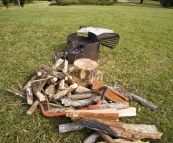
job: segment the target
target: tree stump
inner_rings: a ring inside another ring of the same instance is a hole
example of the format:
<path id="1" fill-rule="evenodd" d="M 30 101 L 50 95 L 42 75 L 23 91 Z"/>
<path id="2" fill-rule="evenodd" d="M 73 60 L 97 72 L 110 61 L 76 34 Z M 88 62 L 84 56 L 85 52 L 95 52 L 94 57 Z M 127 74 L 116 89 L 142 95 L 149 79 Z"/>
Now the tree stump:
<path id="1" fill-rule="evenodd" d="M 76 83 L 78 84 L 86 87 L 91 84 L 96 80 L 100 80 L 99 81 L 103 79 L 103 73 L 97 70 L 98 66 L 97 62 L 94 61 L 89 59 L 84 58 L 80 58 L 82 59 L 79 59 L 74 62 L 74 66 L 70 72 L 69 70 L 69 74 L 72 78 L 72 83 Z"/>

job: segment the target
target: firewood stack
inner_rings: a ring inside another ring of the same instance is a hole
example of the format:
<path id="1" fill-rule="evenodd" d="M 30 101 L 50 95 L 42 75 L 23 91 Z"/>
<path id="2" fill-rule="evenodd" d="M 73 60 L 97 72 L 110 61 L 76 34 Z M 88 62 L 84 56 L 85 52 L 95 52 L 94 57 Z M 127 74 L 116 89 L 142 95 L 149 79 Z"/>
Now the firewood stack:
<path id="1" fill-rule="evenodd" d="M 31 115 L 39 104 L 43 113 L 43 105 L 47 107 L 47 110 L 44 115 L 50 117 L 62 115 L 67 115 L 65 116 L 70 117 L 73 122 L 66 124 L 59 125 L 59 131 L 60 133 L 78 130 L 81 130 L 85 128 L 89 128 L 96 131 L 82 142 L 87 143 L 93 143 L 97 141 L 100 136 L 107 142 L 112 143 L 120 142 L 125 143 L 142 143 L 141 139 L 147 138 L 158 139 L 162 137 L 162 133 L 157 131 L 157 128 L 153 125 L 144 125 L 126 124 L 118 121 L 120 118 L 136 116 L 136 107 L 129 107 L 129 100 L 134 100 L 153 110 L 157 108 L 154 104 L 138 96 L 131 93 L 124 92 L 121 88 L 113 87 L 109 87 L 102 83 L 103 77 L 103 73 L 98 70 L 98 65 L 96 62 L 89 59 L 79 59 L 74 62 L 74 66 L 68 69 L 68 61 L 63 59 L 59 58 L 53 66 L 49 67 L 45 65 L 41 65 L 40 71 L 35 71 L 30 81 L 23 87 L 19 84 L 20 89 L 18 90 L 10 87 L 6 90 L 12 93 L 21 98 L 26 99 L 27 104 L 31 106 L 27 112 L 27 115 Z"/>

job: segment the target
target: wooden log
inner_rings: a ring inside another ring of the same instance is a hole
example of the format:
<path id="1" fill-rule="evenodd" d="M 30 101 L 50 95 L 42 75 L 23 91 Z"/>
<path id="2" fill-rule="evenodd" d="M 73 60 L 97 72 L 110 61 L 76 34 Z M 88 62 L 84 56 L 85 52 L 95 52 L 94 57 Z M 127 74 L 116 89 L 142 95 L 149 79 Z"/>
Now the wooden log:
<path id="1" fill-rule="evenodd" d="M 29 86 L 25 89 L 26 91 L 27 99 L 27 103 L 30 105 L 34 104 L 33 103 L 33 92 L 31 86 Z"/>
<path id="2" fill-rule="evenodd" d="M 102 104 L 98 107 L 95 109 L 94 110 L 106 109 L 110 108 L 121 109 L 128 108 L 129 107 L 129 103 L 127 102 L 117 102 L 119 103 L 114 103 Z"/>
<path id="3" fill-rule="evenodd" d="M 126 97 L 135 101 L 141 104 L 146 107 L 147 107 L 151 110 L 153 111 L 157 109 L 157 106 L 151 102 L 143 98 L 132 93 L 127 92 L 121 88 L 117 87 L 113 87 L 113 89 L 119 92 Z"/>
<path id="4" fill-rule="evenodd" d="M 26 99 L 26 94 L 16 89 L 10 87 L 7 89 L 5 90 L 7 91 L 14 94 L 19 97 L 25 99 Z"/>
<path id="5" fill-rule="evenodd" d="M 45 65 L 41 65 L 41 69 L 48 73 L 50 75 L 57 77 L 59 79 L 64 79 L 66 75 L 64 72 L 58 72 L 53 69 L 50 67 Z"/>
<path id="6" fill-rule="evenodd" d="M 68 94 L 68 98 L 78 100 L 83 99 L 87 99 L 95 96 L 99 96 L 98 95 L 97 93 L 91 93 L 90 91 L 90 93 L 76 94 L 70 95 L 72 94 Z"/>
<path id="7" fill-rule="evenodd" d="M 63 62 L 64 60 L 60 58 L 58 60 L 57 59 L 55 63 L 52 68 L 52 69 L 56 70 Z"/>
<path id="8" fill-rule="evenodd" d="M 83 140 L 83 143 L 95 143 L 100 137 L 100 135 L 96 132 L 93 133 Z"/>
<path id="9" fill-rule="evenodd" d="M 111 137 L 107 134 L 103 133 L 105 132 L 97 131 L 100 136 L 107 142 L 105 143 L 115 143 L 112 137 Z"/>
<path id="10" fill-rule="evenodd" d="M 62 106 L 57 108 L 52 108 L 46 111 L 47 113 L 51 113 L 64 112 L 71 110 L 74 110 L 74 108 L 70 107 L 66 107 Z"/>
<path id="11" fill-rule="evenodd" d="M 128 107 L 130 108 L 118 110 L 116 109 L 111 109 L 95 110 L 73 110 L 67 111 L 66 117 L 71 117 L 73 119 L 81 119 L 79 118 L 92 119 L 90 120 L 94 119 L 98 118 L 98 119 L 102 118 L 100 119 L 111 120 L 117 120 L 118 118 L 129 117 L 136 116 L 136 108 L 132 107 Z"/>
<path id="12" fill-rule="evenodd" d="M 59 125 L 59 133 L 63 133 L 73 131 L 81 130 L 85 128 L 87 128 L 81 124 L 77 121 L 74 122 L 65 124 L 63 124 Z"/>
<path id="13" fill-rule="evenodd" d="M 144 142 L 140 140 L 132 140 L 134 141 L 127 139 L 114 139 L 114 143 L 150 143 L 148 142 Z M 96 142 L 99 143 L 107 143 L 105 142 Z"/>
<path id="14" fill-rule="evenodd" d="M 45 94 L 48 95 L 49 99 L 52 99 L 55 93 L 55 84 L 51 84 L 48 86 L 47 87 L 45 90 Z"/>
<path id="15" fill-rule="evenodd" d="M 99 96 L 95 96 L 97 97 L 93 97 L 88 99 L 79 100 L 75 100 L 67 98 L 65 98 L 61 99 L 61 103 L 65 106 L 81 107 L 85 107 L 94 104 L 92 103 L 97 103 L 100 99 L 100 97 Z"/>
<path id="16" fill-rule="evenodd" d="M 115 131 L 117 134 L 119 136 L 133 140 L 148 138 L 156 139 L 160 139 L 163 134 L 157 130 L 156 126 L 154 125 L 148 125 L 142 124 L 138 125 L 132 124 L 126 124 L 122 123 L 121 128 L 120 126 L 118 127 L 112 126 L 111 129 Z"/>
<path id="17" fill-rule="evenodd" d="M 105 98 L 106 98 L 114 102 L 128 102 L 128 98 L 124 97 L 123 95 L 116 91 L 111 89 L 111 88 L 108 87 L 108 88 L 105 94 Z M 105 85 L 98 81 L 94 81 L 93 86 L 92 84 L 92 89 L 97 91 L 97 93 L 102 94 L 103 90 L 104 89 L 99 90 L 97 89 L 104 87 Z"/>
<path id="18" fill-rule="evenodd" d="M 69 93 L 75 90 L 78 86 L 79 85 L 75 83 L 73 84 L 67 88 L 57 93 L 53 96 L 55 100 L 56 99 L 57 99 L 68 94 Z"/>
<path id="19" fill-rule="evenodd" d="M 75 90 L 75 94 L 77 94 L 80 93 L 78 94 L 85 92 L 94 92 L 92 90 L 83 86 L 79 85 L 77 89 Z"/>
<path id="20" fill-rule="evenodd" d="M 38 101 L 40 100 L 36 100 L 29 109 L 26 114 L 29 115 L 31 115 L 35 110 L 40 102 Z"/>
<path id="21" fill-rule="evenodd" d="M 33 83 L 32 86 L 33 91 L 34 95 L 38 98 L 40 102 L 45 101 L 46 101 L 46 99 L 42 92 L 41 93 L 41 89 L 42 85 L 36 82 L 37 83 Z M 41 85 L 41 86 L 40 87 L 40 85 Z"/>

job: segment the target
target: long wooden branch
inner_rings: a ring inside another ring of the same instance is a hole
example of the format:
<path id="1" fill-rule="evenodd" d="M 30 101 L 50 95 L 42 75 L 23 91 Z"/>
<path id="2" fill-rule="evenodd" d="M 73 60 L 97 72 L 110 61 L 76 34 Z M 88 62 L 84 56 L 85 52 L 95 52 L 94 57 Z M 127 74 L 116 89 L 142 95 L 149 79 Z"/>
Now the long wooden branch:
<path id="1" fill-rule="evenodd" d="M 14 94 L 19 97 L 25 99 L 26 99 L 26 94 L 18 90 L 11 87 L 10 87 L 7 89 L 5 90 L 7 91 Z"/>
<path id="2" fill-rule="evenodd" d="M 143 98 L 132 93 L 126 92 L 121 88 L 117 87 L 113 87 L 113 89 L 119 92 L 123 95 L 130 99 L 131 99 L 141 104 L 146 107 L 151 108 L 149 109 L 153 111 L 157 109 L 157 106 L 151 102 Z"/>
<path id="3" fill-rule="evenodd" d="M 105 132 L 97 131 L 100 136 L 107 142 L 105 143 L 115 143 L 113 139 L 114 138 L 112 138 L 107 134 L 103 133 Z"/>

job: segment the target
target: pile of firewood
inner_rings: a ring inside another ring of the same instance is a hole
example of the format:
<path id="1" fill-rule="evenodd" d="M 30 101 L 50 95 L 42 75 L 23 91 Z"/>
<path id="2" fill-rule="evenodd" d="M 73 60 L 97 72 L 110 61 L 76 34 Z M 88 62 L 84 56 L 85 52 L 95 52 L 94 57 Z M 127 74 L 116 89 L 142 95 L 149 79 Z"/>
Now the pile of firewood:
<path id="1" fill-rule="evenodd" d="M 20 90 L 15 89 L 10 87 L 6 90 L 26 100 L 29 106 L 31 105 L 30 109 L 27 111 L 27 115 L 31 115 L 34 111 L 38 105 L 39 105 L 43 114 L 48 117 L 61 116 L 66 116 L 70 118 L 73 122 L 66 124 L 59 125 L 59 133 L 69 132 L 70 131 L 81 130 L 87 128 L 97 131 L 85 139 L 84 139 L 83 143 L 92 143 L 97 142 L 98 138 L 102 137 L 106 142 L 110 143 L 117 142 L 128 143 L 132 142 L 137 143 L 142 143 L 141 139 L 147 138 L 158 139 L 162 137 L 162 133 L 158 131 L 155 125 L 146 125 L 142 124 L 138 125 L 132 124 L 126 124 L 119 121 L 119 118 L 129 117 L 136 116 L 136 107 L 129 107 L 129 100 L 134 100 L 151 109 L 151 110 L 155 110 L 157 106 L 150 102 L 134 94 L 126 92 L 122 88 L 114 87 L 110 87 L 102 83 L 103 77 L 103 73 L 98 70 L 98 65 L 96 62 L 89 59 L 79 59 L 75 61 L 72 67 L 68 68 L 68 61 L 63 59 L 59 58 L 56 62 L 51 68 L 42 64 L 40 70 L 34 72 L 30 81 L 23 87 L 19 84 Z M 47 110 L 46 112 L 44 108 L 46 106 Z"/>

